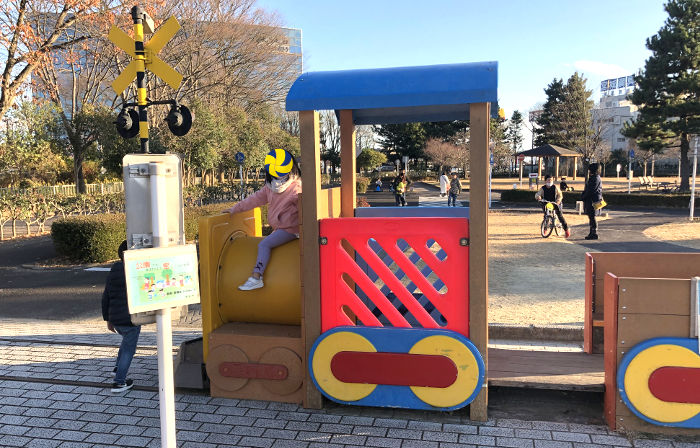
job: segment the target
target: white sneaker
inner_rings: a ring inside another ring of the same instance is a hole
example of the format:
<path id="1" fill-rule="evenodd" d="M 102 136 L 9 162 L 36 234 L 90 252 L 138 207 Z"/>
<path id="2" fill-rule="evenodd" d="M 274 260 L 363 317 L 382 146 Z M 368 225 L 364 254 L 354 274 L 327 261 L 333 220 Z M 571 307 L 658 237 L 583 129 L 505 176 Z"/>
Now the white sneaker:
<path id="1" fill-rule="evenodd" d="M 258 289 L 263 287 L 264 285 L 262 278 L 258 279 L 255 278 L 251 276 L 247 280 L 244 284 L 239 286 L 238 289 L 244 291 Z"/>

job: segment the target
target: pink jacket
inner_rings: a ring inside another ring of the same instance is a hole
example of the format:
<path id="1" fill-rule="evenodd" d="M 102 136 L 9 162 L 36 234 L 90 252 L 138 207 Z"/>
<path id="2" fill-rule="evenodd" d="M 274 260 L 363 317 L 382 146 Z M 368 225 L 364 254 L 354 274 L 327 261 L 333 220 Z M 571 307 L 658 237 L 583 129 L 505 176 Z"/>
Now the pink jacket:
<path id="1" fill-rule="evenodd" d="M 235 213 L 246 211 L 263 205 L 268 203 L 268 222 L 273 229 L 280 229 L 295 234 L 299 234 L 298 194 L 301 192 L 301 180 L 296 178 L 283 193 L 276 193 L 271 190 L 268 184 L 252 195 L 234 205 L 228 212 Z"/>

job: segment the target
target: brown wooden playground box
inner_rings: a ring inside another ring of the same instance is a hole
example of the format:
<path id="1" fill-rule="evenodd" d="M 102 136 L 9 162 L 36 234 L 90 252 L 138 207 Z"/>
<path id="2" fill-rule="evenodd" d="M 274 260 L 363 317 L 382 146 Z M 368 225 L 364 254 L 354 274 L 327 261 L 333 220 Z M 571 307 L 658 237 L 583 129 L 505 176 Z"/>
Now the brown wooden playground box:
<path id="1" fill-rule="evenodd" d="M 654 425 L 637 417 L 623 402 L 617 386 L 617 371 L 623 356 L 637 344 L 658 337 L 696 337 L 691 328 L 691 279 L 700 275 L 700 253 L 586 253 L 584 352 L 591 354 L 604 352 L 605 376 L 605 419 L 611 429 L 619 430 L 700 436 L 700 430 L 675 428 Z"/>
<path id="2" fill-rule="evenodd" d="M 600 252 L 586 254 L 585 263 L 585 304 L 584 327 L 584 353 L 604 353 L 603 345 L 605 320 L 604 303 L 604 283 L 605 275 L 609 272 L 619 277 L 666 278 L 689 279 L 695 276 L 700 276 L 700 253 L 641 252 L 637 253 L 623 252 Z"/>

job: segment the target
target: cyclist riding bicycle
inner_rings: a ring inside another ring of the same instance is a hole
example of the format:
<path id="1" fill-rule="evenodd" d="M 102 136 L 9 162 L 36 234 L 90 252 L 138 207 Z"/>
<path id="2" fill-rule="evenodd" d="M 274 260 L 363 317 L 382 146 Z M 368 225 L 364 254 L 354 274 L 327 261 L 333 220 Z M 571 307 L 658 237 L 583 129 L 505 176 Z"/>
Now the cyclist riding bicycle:
<path id="1" fill-rule="evenodd" d="M 555 204 L 555 211 L 559 220 L 560 221 L 565 232 L 565 236 L 569 238 L 571 233 L 561 210 L 561 204 L 563 197 L 563 195 L 559 187 L 554 184 L 551 175 L 547 175 L 545 178 L 545 184 L 535 195 L 536 200 L 541 201 L 548 201 Z M 542 208 L 544 212 L 545 203 L 542 203 Z"/>

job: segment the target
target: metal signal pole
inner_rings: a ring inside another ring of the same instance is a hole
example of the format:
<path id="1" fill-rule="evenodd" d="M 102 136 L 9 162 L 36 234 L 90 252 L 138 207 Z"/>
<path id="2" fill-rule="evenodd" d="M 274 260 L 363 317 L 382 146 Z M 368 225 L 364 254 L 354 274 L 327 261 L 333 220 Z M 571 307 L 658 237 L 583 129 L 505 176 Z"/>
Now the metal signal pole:
<path id="1" fill-rule="evenodd" d="M 147 106 L 147 92 L 145 79 L 146 61 L 146 57 L 144 45 L 144 32 L 143 23 L 145 11 L 141 6 L 135 6 L 131 9 L 131 13 L 134 24 L 135 56 L 134 59 L 137 65 L 136 69 L 137 95 L 137 102 L 139 114 L 139 128 L 141 151 L 143 153 L 149 153 L 149 136 Z"/>

